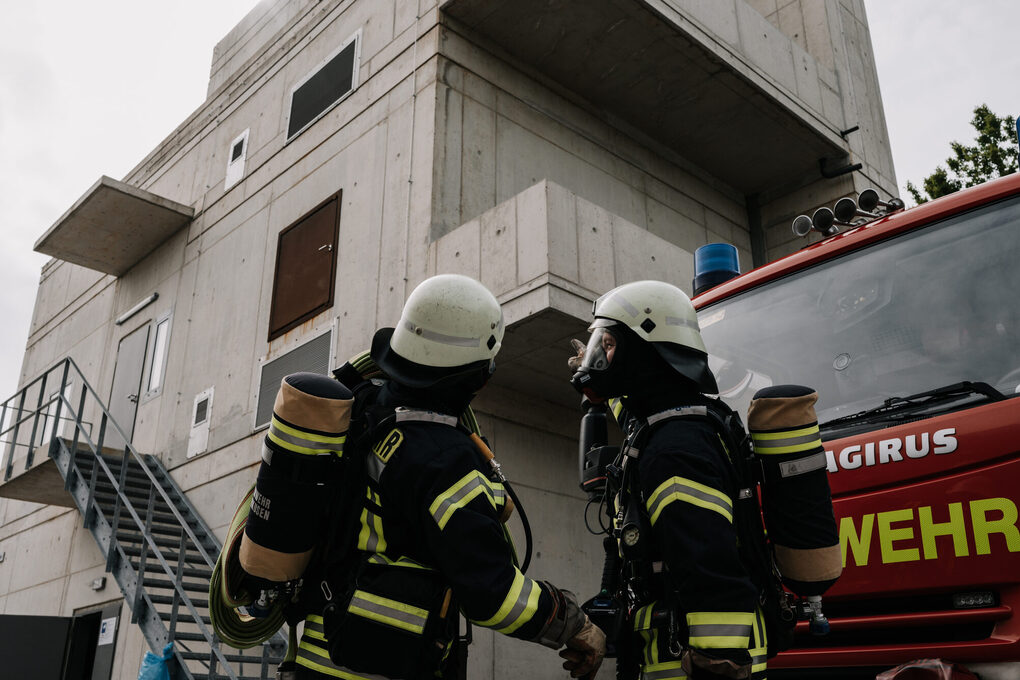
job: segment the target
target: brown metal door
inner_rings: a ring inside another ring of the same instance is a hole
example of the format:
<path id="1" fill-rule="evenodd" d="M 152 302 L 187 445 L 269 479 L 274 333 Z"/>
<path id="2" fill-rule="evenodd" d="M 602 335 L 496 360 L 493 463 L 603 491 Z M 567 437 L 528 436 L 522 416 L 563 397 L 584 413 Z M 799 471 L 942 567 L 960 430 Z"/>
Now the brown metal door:
<path id="1" fill-rule="evenodd" d="M 269 340 L 275 338 L 332 306 L 335 277 L 340 195 L 338 194 L 280 233 L 278 246 L 269 329 Z"/>

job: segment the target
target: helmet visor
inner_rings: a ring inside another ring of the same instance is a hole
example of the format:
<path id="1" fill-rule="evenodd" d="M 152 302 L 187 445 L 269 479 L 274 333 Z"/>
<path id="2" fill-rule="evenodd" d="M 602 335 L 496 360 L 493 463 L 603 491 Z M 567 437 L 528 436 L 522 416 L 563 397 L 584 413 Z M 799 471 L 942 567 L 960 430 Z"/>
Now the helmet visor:
<path id="1" fill-rule="evenodd" d="M 607 370 L 614 357 L 618 342 L 617 338 L 613 333 L 611 327 L 597 327 L 592 330 L 580 368 L 589 371 L 602 371 Z"/>

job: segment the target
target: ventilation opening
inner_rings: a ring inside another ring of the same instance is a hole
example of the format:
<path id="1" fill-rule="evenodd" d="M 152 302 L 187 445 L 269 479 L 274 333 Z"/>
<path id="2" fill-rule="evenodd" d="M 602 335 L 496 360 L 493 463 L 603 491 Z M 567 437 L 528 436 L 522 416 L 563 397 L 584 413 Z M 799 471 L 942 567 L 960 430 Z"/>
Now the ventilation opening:
<path id="1" fill-rule="evenodd" d="M 291 101 L 288 125 L 287 140 L 289 141 L 306 129 L 347 96 L 357 85 L 357 72 L 359 59 L 360 31 L 352 36 L 332 55 L 295 86 L 291 93 Z"/>
<path id="2" fill-rule="evenodd" d="M 207 397 L 197 403 L 195 413 L 194 425 L 200 424 L 206 421 L 207 417 L 209 401 Z"/>
<path id="3" fill-rule="evenodd" d="M 273 407 L 282 379 L 287 375 L 297 372 L 306 371 L 325 375 L 329 375 L 329 367 L 332 333 L 328 332 L 261 366 L 262 368 L 256 410 L 255 429 L 267 426 L 271 420 Z"/>

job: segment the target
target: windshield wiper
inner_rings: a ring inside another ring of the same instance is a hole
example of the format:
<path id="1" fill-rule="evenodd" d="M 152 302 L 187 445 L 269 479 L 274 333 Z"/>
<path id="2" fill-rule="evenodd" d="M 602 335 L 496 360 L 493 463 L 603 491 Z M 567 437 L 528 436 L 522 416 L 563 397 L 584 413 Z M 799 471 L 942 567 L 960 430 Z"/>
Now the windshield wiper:
<path id="1" fill-rule="evenodd" d="M 821 427 L 825 428 L 850 423 L 872 422 L 886 419 L 895 420 L 904 415 L 919 409 L 955 400 L 961 397 L 980 395 L 985 397 L 991 402 L 1004 400 L 1006 397 L 992 386 L 984 382 L 965 381 L 904 397 L 894 396 L 887 399 L 879 406 L 822 423 Z"/>

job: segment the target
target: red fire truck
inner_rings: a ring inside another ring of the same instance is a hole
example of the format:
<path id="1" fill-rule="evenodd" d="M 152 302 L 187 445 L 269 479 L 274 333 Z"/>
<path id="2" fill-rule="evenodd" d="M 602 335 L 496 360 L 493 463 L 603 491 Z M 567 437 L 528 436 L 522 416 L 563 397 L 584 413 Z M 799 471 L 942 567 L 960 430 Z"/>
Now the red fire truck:
<path id="1" fill-rule="evenodd" d="M 770 677 L 874 677 L 876 671 L 921 658 L 939 658 L 962 664 L 985 679 L 1020 678 L 1020 214 L 1020 173 L 856 225 L 784 258 L 718 285 L 693 300 L 723 397 L 744 415 L 751 396 L 763 386 L 788 383 L 811 385 L 819 392 L 817 405 L 845 568 L 842 576 L 824 597 L 832 632 L 815 638 L 800 623 L 795 647 L 770 661 Z M 801 218 L 794 230 L 811 226 Z"/>

